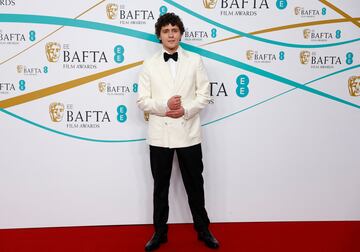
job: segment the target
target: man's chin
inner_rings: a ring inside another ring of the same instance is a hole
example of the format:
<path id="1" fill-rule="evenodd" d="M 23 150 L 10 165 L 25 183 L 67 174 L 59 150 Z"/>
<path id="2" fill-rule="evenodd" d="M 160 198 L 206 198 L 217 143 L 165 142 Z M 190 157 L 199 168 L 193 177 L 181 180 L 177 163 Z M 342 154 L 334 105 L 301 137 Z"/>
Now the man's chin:
<path id="1" fill-rule="evenodd" d="M 177 49 L 178 45 L 172 45 L 168 46 L 168 48 L 172 50 Z"/>

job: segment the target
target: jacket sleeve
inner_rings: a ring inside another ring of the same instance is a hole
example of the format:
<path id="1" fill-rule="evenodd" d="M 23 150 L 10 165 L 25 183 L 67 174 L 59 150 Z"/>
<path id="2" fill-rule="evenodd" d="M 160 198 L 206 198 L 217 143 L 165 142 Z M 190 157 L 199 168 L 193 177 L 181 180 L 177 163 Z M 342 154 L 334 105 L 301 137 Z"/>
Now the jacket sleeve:
<path id="1" fill-rule="evenodd" d="M 195 81 L 195 99 L 194 99 L 189 103 L 183 106 L 185 111 L 184 119 L 188 120 L 190 119 L 197 114 L 209 103 L 210 99 L 210 87 L 208 77 L 202 60 L 201 57 L 199 57 L 196 74 Z"/>
<path id="2" fill-rule="evenodd" d="M 148 62 L 144 60 L 143 69 L 139 76 L 139 86 L 137 104 L 139 108 L 145 112 L 152 114 L 154 114 L 160 116 L 164 116 L 167 111 L 167 101 L 165 100 L 156 100 L 152 98 L 151 79 L 150 74 L 151 74 L 148 66 Z"/>

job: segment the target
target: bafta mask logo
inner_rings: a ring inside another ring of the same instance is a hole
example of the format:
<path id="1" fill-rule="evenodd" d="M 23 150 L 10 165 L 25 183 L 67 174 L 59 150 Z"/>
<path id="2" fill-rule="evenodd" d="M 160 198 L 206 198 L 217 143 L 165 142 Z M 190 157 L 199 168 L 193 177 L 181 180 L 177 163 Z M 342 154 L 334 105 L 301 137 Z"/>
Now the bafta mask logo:
<path id="1" fill-rule="evenodd" d="M 110 3 L 106 5 L 106 10 L 108 19 L 113 20 L 117 18 L 118 5 L 113 3 Z"/>
<path id="2" fill-rule="evenodd" d="M 105 82 L 101 82 L 98 84 L 98 88 L 101 93 L 105 92 L 106 88 L 106 83 Z"/>
<path id="3" fill-rule="evenodd" d="M 310 37 L 311 30 L 309 29 L 304 29 L 303 31 L 303 35 L 305 39 L 309 39 Z"/>
<path id="4" fill-rule="evenodd" d="M 150 116 L 149 112 L 144 112 L 144 119 L 145 121 L 149 121 L 149 114 Z"/>
<path id="5" fill-rule="evenodd" d="M 53 122 L 60 122 L 62 119 L 64 111 L 64 105 L 62 103 L 56 102 L 54 102 L 49 105 L 49 111 L 50 117 Z"/>
<path id="6" fill-rule="evenodd" d="M 299 15 L 301 11 L 301 7 L 295 7 L 294 9 L 295 15 Z"/>
<path id="7" fill-rule="evenodd" d="M 308 64 L 310 57 L 310 52 L 308 51 L 301 51 L 300 54 L 300 60 L 301 64 Z"/>
<path id="8" fill-rule="evenodd" d="M 253 60 L 254 51 L 251 50 L 247 50 L 246 53 L 247 60 Z"/>
<path id="9" fill-rule="evenodd" d="M 60 44 L 55 42 L 47 42 L 45 46 L 46 55 L 49 62 L 57 62 L 60 56 L 60 52 L 61 48 Z"/>
<path id="10" fill-rule="evenodd" d="M 22 65 L 17 65 L 17 71 L 18 73 L 22 73 L 24 69 L 24 66 Z"/>
<path id="11" fill-rule="evenodd" d="M 360 76 L 353 76 L 349 78 L 348 83 L 349 92 L 351 96 L 360 96 Z"/>
<path id="12" fill-rule="evenodd" d="M 204 7 L 208 9 L 214 9 L 216 7 L 217 1 L 218 0 L 203 0 Z"/>

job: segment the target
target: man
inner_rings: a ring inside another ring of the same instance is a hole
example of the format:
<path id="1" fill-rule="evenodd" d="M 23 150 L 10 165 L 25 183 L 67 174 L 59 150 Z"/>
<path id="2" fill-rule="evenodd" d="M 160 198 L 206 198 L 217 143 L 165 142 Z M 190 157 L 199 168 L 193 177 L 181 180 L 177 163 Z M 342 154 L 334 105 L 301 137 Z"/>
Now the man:
<path id="1" fill-rule="evenodd" d="M 155 233 L 145 246 L 145 251 L 151 251 L 157 248 L 163 243 L 167 241 L 167 223 L 169 210 L 168 201 L 169 186 L 174 152 L 176 151 L 178 157 L 180 170 L 186 190 L 195 228 L 198 233 L 198 239 L 204 241 L 209 248 L 219 248 L 219 243 L 209 231 L 209 220 L 205 207 L 202 172 L 203 170 L 200 129 L 200 119 L 199 112 L 209 103 L 209 82 L 200 56 L 184 50 L 180 47 L 179 43 L 184 32 L 184 26 L 180 18 L 173 13 L 168 13 L 159 17 L 155 26 L 156 34 L 163 46 L 162 50 L 144 62 L 143 70 L 139 77 L 139 96 L 137 102 L 140 109 L 149 114 L 148 142 L 150 146 L 150 157 L 151 169 L 154 181 L 153 203 L 154 207 L 153 217 Z"/>

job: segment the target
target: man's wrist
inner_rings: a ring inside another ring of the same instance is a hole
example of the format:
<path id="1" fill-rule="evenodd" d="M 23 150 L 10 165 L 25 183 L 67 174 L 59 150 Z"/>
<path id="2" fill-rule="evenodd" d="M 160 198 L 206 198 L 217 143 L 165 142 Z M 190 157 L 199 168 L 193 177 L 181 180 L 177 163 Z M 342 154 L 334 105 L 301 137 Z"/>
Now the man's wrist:
<path id="1" fill-rule="evenodd" d="M 188 118 L 188 110 L 186 108 L 182 107 L 184 112 L 183 116 L 185 120 L 186 119 Z"/>
<path id="2" fill-rule="evenodd" d="M 171 110 L 169 106 L 168 105 L 168 101 L 165 101 L 163 105 L 164 109 L 165 107 L 165 112 L 167 112 Z"/>

